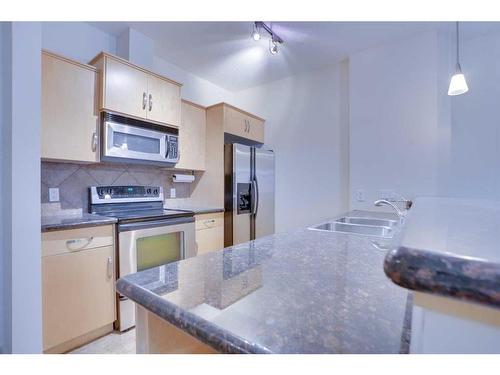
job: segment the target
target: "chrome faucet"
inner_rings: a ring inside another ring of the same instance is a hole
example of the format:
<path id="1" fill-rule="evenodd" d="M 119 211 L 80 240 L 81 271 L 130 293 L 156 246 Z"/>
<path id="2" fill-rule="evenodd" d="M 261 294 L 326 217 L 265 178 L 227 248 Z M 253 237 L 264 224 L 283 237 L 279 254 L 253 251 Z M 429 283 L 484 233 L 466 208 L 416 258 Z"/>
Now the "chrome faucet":
<path id="1" fill-rule="evenodd" d="M 376 206 L 379 207 L 386 205 L 387 205 L 393 208 L 396 212 L 401 222 L 402 221 L 406 215 L 406 211 L 402 211 L 397 205 L 389 201 L 384 199 L 381 199 L 374 202 L 375 207 Z"/>

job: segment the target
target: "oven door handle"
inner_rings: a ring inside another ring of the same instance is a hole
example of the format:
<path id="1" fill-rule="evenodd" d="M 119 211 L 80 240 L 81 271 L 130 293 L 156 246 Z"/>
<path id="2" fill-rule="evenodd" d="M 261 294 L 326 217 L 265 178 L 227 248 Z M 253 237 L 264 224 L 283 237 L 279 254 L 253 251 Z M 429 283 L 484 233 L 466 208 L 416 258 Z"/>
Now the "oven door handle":
<path id="1" fill-rule="evenodd" d="M 167 226 L 191 223 L 195 221 L 194 216 L 184 217 L 174 218 L 155 220 L 151 220 L 139 222 L 127 223 L 123 223 L 118 225 L 118 231 L 121 232 L 136 230 L 153 228 L 161 226 Z"/>

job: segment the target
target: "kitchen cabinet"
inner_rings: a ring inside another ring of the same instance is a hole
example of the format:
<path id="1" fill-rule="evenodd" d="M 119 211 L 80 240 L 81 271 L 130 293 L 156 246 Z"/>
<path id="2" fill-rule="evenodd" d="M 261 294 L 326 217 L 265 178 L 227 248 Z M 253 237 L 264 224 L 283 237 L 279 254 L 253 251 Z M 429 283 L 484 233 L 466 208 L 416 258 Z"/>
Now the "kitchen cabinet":
<path id="1" fill-rule="evenodd" d="M 198 252 L 198 255 L 204 254 L 213 251 L 219 250 L 224 248 L 224 213 L 222 212 L 217 213 L 199 214 L 195 216 L 196 234 L 196 240 Z"/>
<path id="2" fill-rule="evenodd" d="M 94 67 L 82 64 L 46 51 L 42 51 L 42 84 L 41 107 L 41 158 L 45 160 L 53 160 L 75 162 L 94 163 L 99 161 L 98 136 L 98 116 L 95 106 L 95 100 L 97 73 Z"/>
<path id="3" fill-rule="evenodd" d="M 115 269 L 114 226 L 109 225 L 94 227 L 56 231 L 42 233 L 42 293 L 43 315 L 43 350 L 47 353 L 60 353 L 65 352 L 112 331 L 113 323 L 116 319 L 115 300 Z"/>
<path id="4" fill-rule="evenodd" d="M 224 112 L 224 132 L 254 141 L 260 143 L 264 143 L 264 120 L 225 103 L 223 104 Z"/>
<path id="5" fill-rule="evenodd" d="M 196 104 L 182 100 L 181 107 L 181 126 L 179 130 L 179 137 L 180 159 L 175 168 L 180 169 L 204 171 L 205 169 L 206 141 L 206 112 L 205 108 Z"/>
<path id="6" fill-rule="evenodd" d="M 121 58 L 103 52 L 94 58 L 90 63 L 96 67 L 99 73 L 100 84 L 99 93 L 99 109 L 113 112 L 161 124 L 179 127 L 181 120 L 181 103 L 180 94 L 181 84 L 137 66 Z"/>

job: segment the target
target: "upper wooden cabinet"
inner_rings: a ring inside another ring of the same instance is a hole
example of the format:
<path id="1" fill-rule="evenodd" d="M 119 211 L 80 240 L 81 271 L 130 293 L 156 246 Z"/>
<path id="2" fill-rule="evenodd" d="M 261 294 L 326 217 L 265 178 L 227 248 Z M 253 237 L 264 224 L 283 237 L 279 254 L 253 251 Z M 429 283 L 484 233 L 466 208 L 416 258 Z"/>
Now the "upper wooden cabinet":
<path id="1" fill-rule="evenodd" d="M 89 63 L 95 66 L 99 72 L 100 82 L 99 109 L 106 110 L 162 124 L 172 125 L 179 127 L 181 122 L 181 103 L 180 94 L 181 84 L 173 81 L 132 64 L 124 59 L 102 52 Z"/>
<path id="2" fill-rule="evenodd" d="M 224 119 L 223 124 L 224 132 L 254 141 L 260 143 L 264 143 L 264 126 L 265 120 L 226 103 L 221 103 L 212 107 L 220 106 L 222 107 Z"/>
<path id="3" fill-rule="evenodd" d="M 56 160 L 76 162 L 99 162 L 98 141 L 98 114 L 96 108 L 95 101 L 97 74 L 94 67 L 76 62 L 43 50 L 42 55 L 41 139 L 41 157 L 46 160 Z"/>
<path id="4" fill-rule="evenodd" d="M 190 102 L 182 100 L 181 109 L 181 126 L 179 130 L 180 161 L 176 164 L 176 169 L 183 169 L 204 171 L 206 162 L 206 112 L 205 108 Z"/>

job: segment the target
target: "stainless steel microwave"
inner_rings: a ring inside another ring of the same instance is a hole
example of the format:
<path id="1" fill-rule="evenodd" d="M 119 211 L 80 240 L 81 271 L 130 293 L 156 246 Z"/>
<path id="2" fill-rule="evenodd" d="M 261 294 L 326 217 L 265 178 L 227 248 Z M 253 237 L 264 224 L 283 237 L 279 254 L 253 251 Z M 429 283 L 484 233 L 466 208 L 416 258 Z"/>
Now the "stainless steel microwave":
<path id="1" fill-rule="evenodd" d="M 171 127 L 163 126 L 106 112 L 102 112 L 102 129 L 101 160 L 106 161 L 122 162 L 160 165 L 168 167 L 172 167 L 179 161 L 179 148 L 178 129 Z"/>

